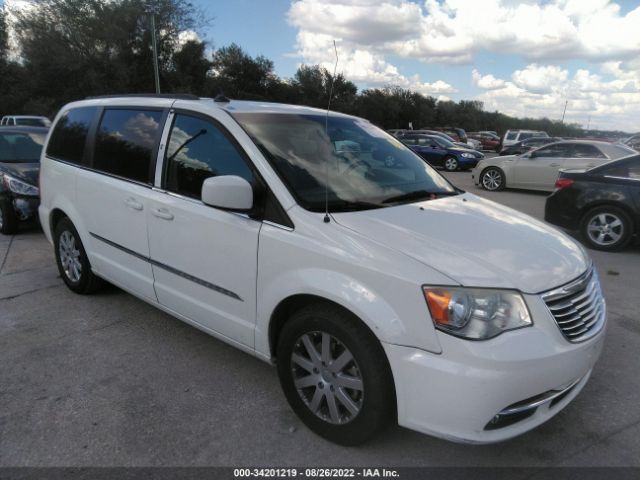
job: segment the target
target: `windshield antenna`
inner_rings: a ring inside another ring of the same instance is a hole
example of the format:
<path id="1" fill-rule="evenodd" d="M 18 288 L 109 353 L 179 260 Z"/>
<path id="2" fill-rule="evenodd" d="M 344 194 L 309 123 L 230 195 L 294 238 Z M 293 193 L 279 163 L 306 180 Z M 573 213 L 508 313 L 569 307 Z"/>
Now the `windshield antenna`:
<path id="1" fill-rule="evenodd" d="M 328 124 L 329 114 L 333 91 L 338 62 L 338 54 L 335 40 L 333 40 L 333 43 L 336 60 L 335 62 L 333 75 L 331 81 L 330 91 L 327 108 L 325 122 L 325 131 L 327 138 L 329 138 L 328 129 Z M 325 210 L 324 223 L 329 223 L 330 221 L 328 202 L 329 176 L 329 165 L 330 159 L 327 159 L 326 164 L 325 196 Z"/>

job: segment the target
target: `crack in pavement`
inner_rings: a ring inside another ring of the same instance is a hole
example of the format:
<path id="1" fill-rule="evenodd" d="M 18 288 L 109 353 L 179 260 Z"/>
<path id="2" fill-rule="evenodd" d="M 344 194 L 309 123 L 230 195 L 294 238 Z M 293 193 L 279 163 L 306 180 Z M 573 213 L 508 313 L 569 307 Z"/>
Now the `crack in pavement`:
<path id="1" fill-rule="evenodd" d="M 2 262 L 0 266 L 0 275 L 6 263 L 11 248 L 15 237 L 15 235 L 12 235 L 9 241 L 9 243 Z"/>
<path id="2" fill-rule="evenodd" d="M 61 285 L 49 285 L 51 286 L 47 286 L 39 288 L 18 293 L 14 295 L 10 295 L 5 297 L 0 297 L 0 301 L 5 301 L 14 299 L 22 296 L 25 295 L 37 292 L 48 289 L 57 288 L 63 286 Z"/>

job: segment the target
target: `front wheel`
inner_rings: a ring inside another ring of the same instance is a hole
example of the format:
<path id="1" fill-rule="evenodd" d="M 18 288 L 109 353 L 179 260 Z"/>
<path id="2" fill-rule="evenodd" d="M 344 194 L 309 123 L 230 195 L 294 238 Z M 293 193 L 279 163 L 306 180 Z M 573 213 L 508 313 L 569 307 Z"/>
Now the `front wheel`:
<path id="1" fill-rule="evenodd" d="M 344 445 L 359 444 L 369 439 L 386 426 L 395 416 L 395 399 L 392 375 L 383 349 L 379 341 L 360 321 L 338 307 L 327 304 L 314 304 L 297 311 L 286 323 L 279 337 L 277 348 L 277 362 L 280 381 L 287 400 L 296 414 L 315 433 L 333 442 Z"/>
<path id="2" fill-rule="evenodd" d="M 446 157 L 444 161 L 444 166 L 447 171 L 452 172 L 458 170 L 459 166 L 459 162 L 458 161 L 455 157 Z"/>
<path id="3" fill-rule="evenodd" d="M 76 293 L 83 294 L 91 293 L 99 289 L 103 285 L 103 281 L 92 272 L 90 263 L 78 233 L 72 222 L 68 218 L 64 218 L 59 222 L 55 228 L 54 237 L 54 246 L 56 261 L 60 275 L 68 288 Z"/>
<path id="4" fill-rule="evenodd" d="M 496 167 L 489 167 L 482 172 L 480 176 L 480 183 L 485 190 L 492 191 L 497 191 L 505 189 L 505 178 L 504 174 L 502 170 Z"/>
<path id="5" fill-rule="evenodd" d="M 626 212 L 614 206 L 603 206 L 592 209 L 584 216 L 581 225 L 581 233 L 587 244 L 594 249 L 609 251 L 619 250 L 625 247 L 631 240 L 633 233 L 633 226 L 632 221 Z"/>

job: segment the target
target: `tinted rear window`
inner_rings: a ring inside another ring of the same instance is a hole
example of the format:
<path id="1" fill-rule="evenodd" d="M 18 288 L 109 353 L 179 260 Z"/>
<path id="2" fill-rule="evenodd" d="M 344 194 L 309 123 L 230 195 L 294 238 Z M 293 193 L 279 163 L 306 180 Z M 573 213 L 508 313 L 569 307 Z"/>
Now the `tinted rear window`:
<path id="1" fill-rule="evenodd" d="M 517 135 L 517 132 L 511 132 L 507 133 L 506 139 L 511 140 L 512 140 L 516 139 Z"/>
<path id="2" fill-rule="evenodd" d="M 162 112 L 158 111 L 131 109 L 105 109 L 98 130 L 92 168 L 135 181 L 150 183 L 150 167 L 155 144 L 159 134 Z"/>
<path id="3" fill-rule="evenodd" d="M 48 144 L 47 151 L 47 155 L 56 158 L 74 163 L 81 163 L 83 158 L 83 154 L 87 136 L 91 123 L 97 111 L 97 107 L 83 107 L 70 110 L 58 121 L 54 129 Z"/>
<path id="4" fill-rule="evenodd" d="M 40 126 L 45 127 L 47 126 L 46 122 L 42 119 L 36 118 L 17 118 L 16 121 L 17 125 L 26 126 Z"/>

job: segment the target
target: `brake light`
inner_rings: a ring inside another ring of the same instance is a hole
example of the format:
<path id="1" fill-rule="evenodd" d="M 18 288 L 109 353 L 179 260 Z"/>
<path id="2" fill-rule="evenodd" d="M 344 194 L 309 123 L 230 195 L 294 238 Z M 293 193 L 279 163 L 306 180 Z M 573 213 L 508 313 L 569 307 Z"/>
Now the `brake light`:
<path id="1" fill-rule="evenodd" d="M 558 189 L 562 189 L 570 186 L 575 183 L 573 179 L 565 178 L 558 178 L 555 183 L 555 188 Z"/>

